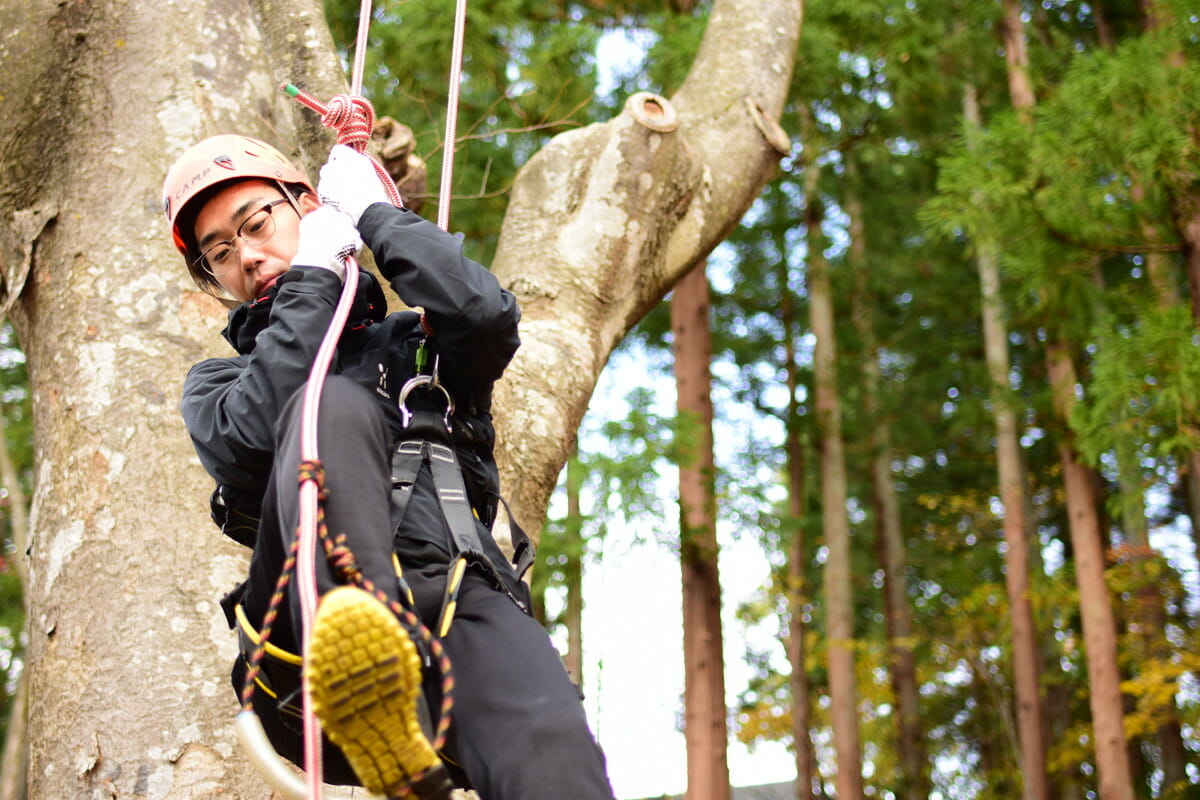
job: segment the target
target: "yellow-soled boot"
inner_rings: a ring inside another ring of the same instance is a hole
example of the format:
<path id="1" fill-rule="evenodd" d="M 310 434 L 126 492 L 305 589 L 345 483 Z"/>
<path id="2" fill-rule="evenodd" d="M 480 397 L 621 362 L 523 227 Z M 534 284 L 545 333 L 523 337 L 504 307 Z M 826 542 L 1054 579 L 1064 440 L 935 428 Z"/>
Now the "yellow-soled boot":
<path id="1" fill-rule="evenodd" d="M 322 596 L 313 625 L 305 671 L 315 712 L 328 738 L 341 749 L 366 789 L 390 797 L 448 798 L 450 786 L 439 758 L 421 727 L 418 711 L 422 681 L 421 660 L 416 647 L 393 613 L 384 604 L 362 589 L 343 585 Z"/>

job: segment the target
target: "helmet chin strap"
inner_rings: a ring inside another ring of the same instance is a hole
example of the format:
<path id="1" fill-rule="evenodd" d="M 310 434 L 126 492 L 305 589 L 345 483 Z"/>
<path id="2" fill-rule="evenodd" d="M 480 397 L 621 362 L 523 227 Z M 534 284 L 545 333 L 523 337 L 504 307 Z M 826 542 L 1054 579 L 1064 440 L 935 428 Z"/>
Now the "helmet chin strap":
<path id="1" fill-rule="evenodd" d="M 275 182 L 286 200 L 296 212 L 298 217 L 302 217 L 305 215 L 299 205 L 298 199 L 285 182 L 276 180 Z"/>

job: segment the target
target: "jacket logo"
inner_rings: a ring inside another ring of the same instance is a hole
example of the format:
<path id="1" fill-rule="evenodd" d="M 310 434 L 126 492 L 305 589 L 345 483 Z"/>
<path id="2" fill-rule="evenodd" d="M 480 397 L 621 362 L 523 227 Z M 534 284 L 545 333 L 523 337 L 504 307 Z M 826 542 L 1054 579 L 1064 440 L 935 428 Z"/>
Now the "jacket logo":
<path id="1" fill-rule="evenodd" d="M 377 393 L 382 397 L 390 399 L 390 395 L 387 389 L 387 369 L 383 363 L 379 363 L 378 366 L 379 376 L 376 388 Z"/>

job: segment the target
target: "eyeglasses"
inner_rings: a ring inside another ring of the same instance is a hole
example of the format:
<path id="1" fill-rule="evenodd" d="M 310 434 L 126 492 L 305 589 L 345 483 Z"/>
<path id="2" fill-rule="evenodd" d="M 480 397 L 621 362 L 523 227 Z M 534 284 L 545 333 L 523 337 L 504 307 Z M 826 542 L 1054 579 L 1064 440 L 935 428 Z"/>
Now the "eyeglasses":
<path id="1" fill-rule="evenodd" d="M 275 206 L 289 201 L 285 198 L 269 202 L 248 216 L 239 226 L 233 238 L 215 243 L 201 254 L 194 263 L 196 267 L 205 271 L 216 279 L 223 277 L 237 267 L 240 263 L 240 249 L 234 245 L 239 240 L 247 244 L 255 246 L 263 244 L 271 238 L 276 230 L 276 224 L 272 213 Z"/>

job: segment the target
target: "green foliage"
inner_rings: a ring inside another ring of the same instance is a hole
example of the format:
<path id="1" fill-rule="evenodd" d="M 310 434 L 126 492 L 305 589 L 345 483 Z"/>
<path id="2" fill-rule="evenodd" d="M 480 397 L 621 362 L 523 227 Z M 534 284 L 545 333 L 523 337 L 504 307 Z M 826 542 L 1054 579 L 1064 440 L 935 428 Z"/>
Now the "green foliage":
<path id="1" fill-rule="evenodd" d="M 1087 7 L 1069 4 L 1030 6 L 1031 67 L 1041 102 L 1031 126 L 1011 111 L 994 37 L 1000 4 L 901 4 L 844 1 L 807 8 L 795 97 L 811 111 L 811 124 L 798 114 L 805 160 L 821 163 L 820 202 L 840 321 L 865 309 L 879 343 L 884 382 L 883 414 L 896 452 L 894 470 L 907 535 L 910 597 L 920 643 L 922 717 L 929 747 L 957 769 L 934 774 L 943 796 L 1010 797 L 1020 793 L 1012 717 L 1007 608 L 997 512 L 991 386 L 982 362 L 978 278 L 969 257 L 984 246 L 1002 257 L 1013 385 L 1008 398 L 1021 417 L 1032 509 L 1053 572 L 1034 576 L 1034 604 L 1052 668 L 1042 676 L 1056 710 L 1052 766 L 1057 784 L 1078 783 L 1094 766 L 1087 720 L 1086 676 L 1058 464 L 1059 427 L 1051 423 L 1042 342 L 1053 335 L 1079 342 L 1083 400 L 1072 423 L 1095 464 L 1125 441 L 1135 441 L 1144 464 L 1144 487 L 1161 484 L 1194 448 L 1196 326 L 1183 306 L 1165 311 L 1144 300 L 1149 290 L 1144 254 L 1177 243 L 1177 199 L 1195 184 L 1195 11 L 1176 8 L 1190 22 L 1155 36 L 1138 36 L 1140 20 L 1133 5 L 1105 9 L 1107 30 L 1128 37 L 1110 53 L 1097 48 L 1098 21 Z M 715 307 L 720 329 L 737 332 L 727 347 L 745 375 L 779 375 L 778 315 L 767 298 L 791 289 L 804 301 L 802 220 L 806 212 L 797 158 L 734 237 L 736 281 Z M 881 421 L 860 414 L 858 332 L 839 322 L 840 382 L 852 504 L 866 505 L 870 489 L 864 480 L 868 435 Z M 757 652 L 747 657 L 760 671 L 743 697 L 740 736 L 748 740 L 790 736 L 788 684 L 769 670 L 781 656 Z M 1185 610 L 1166 660 L 1125 686 L 1137 703 L 1135 736 L 1147 735 L 1171 696 L 1195 621 Z M 846 273 L 844 209 L 857 196 L 863 209 L 868 298 Z M 856 587 L 863 641 L 877 642 L 879 598 L 861 579 Z M 977 91 L 985 126 L 967 131 L 961 123 L 963 85 L 969 80 Z M 865 747 L 885 766 L 890 740 L 864 717 Z M 810 656 L 821 648 L 820 591 L 813 591 Z M 758 600 L 745 614 L 764 623 L 787 609 Z M 766 391 L 744 390 L 764 417 L 780 415 Z M 1130 673 L 1139 672 L 1134 640 L 1122 640 Z M 770 265 L 796 264 L 785 289 Z M 888 777 L 875 771 L 872 791 L 887 791 Z M 821 693 L 819 658 L 808 673 Z M 873 570 L 869 557 L 855 563 L 858 570 Z M 868 534 L 869 514 L 855 531 Z"/>
<path id="2" fill-rule="evenodd" d="M 1187 308 L 1178 306 L 1142 308 L 1135 319 L 1120 320 L 1115 313 L 1102 319 L 1096 330 L 1097 352 L 1092 364 L 1086 403 L 1078 404 L 1072 421 L 1082 452 L 1095 463 L 1125 440 L 1150 445 L 1153 459 L 1181 461 L 1200 447 L 1200 336 Z"/>

